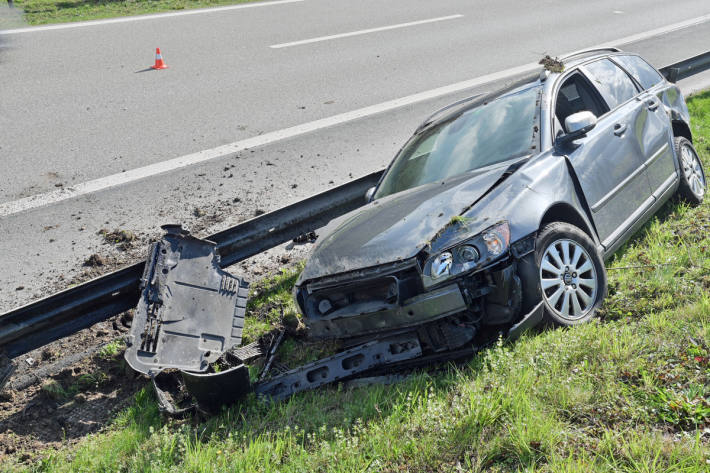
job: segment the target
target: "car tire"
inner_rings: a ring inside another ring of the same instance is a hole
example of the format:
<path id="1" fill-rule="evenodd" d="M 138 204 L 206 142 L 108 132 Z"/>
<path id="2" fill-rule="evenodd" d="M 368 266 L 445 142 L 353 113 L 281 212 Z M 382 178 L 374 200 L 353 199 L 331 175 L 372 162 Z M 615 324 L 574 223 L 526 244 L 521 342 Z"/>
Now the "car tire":
<path id="1" fill-rule="evenodd" d="M 534 256 L 537 293 L 543 304 L 544 320 L 548 325 L 563 326 L 573 326 L 587 322 L 592 318 L 607 294 L 607 276 L 602 257 L 593 242 L 587 234 L 575 226 L 564 222 L 555 222 L 546 225 L 539 231 L 536 241 Z"/>
<path id="2" fill-rule="evenodd" d="M 674 143 L 676 154 L 680 168 L 680 183 L 677 192 L 678 196 L 683 200 L 692 205 L 697 205 L 702 203 L 705 194 L 706 184 L 705 174 L 700 160 L 691 142 L 686 137 L 675 137 Z"/>

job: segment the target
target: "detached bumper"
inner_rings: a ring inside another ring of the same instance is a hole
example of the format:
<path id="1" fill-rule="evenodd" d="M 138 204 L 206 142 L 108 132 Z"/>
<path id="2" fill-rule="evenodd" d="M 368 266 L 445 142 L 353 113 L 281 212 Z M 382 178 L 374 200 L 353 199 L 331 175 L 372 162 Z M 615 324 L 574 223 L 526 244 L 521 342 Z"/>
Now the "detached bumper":
<path id="1" fill-rule="evenodd" d="M 325 317 L 308 321 L 309 335 L 313 338 L 326 338 L 351 337 L 355 335 L 363 335 L 373 332 L 403 328 L 438 319 L 466 310 L 467 306 L 458 284 L 454 283 L 414 297 L 407 300 L 400 306 L 373 312 L 341 316 Z"/>

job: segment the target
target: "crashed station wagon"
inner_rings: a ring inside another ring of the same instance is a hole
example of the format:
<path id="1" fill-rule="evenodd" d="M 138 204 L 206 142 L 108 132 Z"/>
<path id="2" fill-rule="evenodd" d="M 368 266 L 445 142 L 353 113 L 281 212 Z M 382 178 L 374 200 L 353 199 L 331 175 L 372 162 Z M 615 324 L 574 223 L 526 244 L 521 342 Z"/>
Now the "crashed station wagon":
<path id="1" fill-rule="evenodd" d="M 468 356 L 502 336 L 512 339 L 540 323 L 567 326 L 588 322 L 604 299 L 607 285 L 604 259 L 611 255 L 674 194 L 694 205 L 703 201 L 707 179 L 692 144 L 688 110 L 680 90 L 640 57 L 613 49 L 587 51 L 560 59 L 544 58 L 542 70 L 489 94 L 471 97 L 446 107 L 425 121 L 397 154 L 375 187 L 367 192 L 367 204 L 330 222 L 319 234 L 293 292 L 311 340 L 336 340 L 337 353 L 290 370 L 271 369 L 284 332 L 240 347 L 248 294 L 247 282 L 222 270 L 216 243 L 191 237 L 181 226 L 167 226 L 164 238 L 152 245 L 141 280 L 141 294 L 127 342 L 126 359 L 133 368 L 151 376 L 162 409 L 171 415 L 232 402 L 250 392 L 276 400 L 333 382 L 365 377 L 372 380 L 419 366 Z M 252 379 L 247 364 L 256 359 L 264 360 L 257 382 Z"/>
<path id="2" fill-rule="evenodd" d="M 590 321 L 606 294 L 605 261 L 675 193 L 693 205 L 703 201 L 706 177 L 692 143 L 688 110 L 680 90 L 638 55 L 608 49 L 588 51 L 560 59 L 545 58 L 543 70 L 495 92 L 466 99 L 439 111 L 422 124 L 395 157 L 376 186 L 367 192 L 368 204 L 330 223 L 321 233 L 296 286 L 295 296 L 312 338 L 348 338 L 416 331 L 424 353 L 454 350 L 482 336 L 504 333 L 541 322 L 567 326 Z"/>

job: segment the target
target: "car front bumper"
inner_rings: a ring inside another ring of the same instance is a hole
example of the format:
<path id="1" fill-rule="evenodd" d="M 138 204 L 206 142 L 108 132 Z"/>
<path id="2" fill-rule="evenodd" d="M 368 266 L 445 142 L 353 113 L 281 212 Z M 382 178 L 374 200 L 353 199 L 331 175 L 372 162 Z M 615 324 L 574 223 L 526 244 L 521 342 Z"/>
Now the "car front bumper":
<path id="1" fill-rule="evenodd" d="M 464 311 L 468 307 L 458 284 L 453 283 L 443 287 L 417 295 L 406 300 L 400 305 L 369 313 L 344 313 L 340 311 L 334 316 L 327 316 L 307 322 L 310 336 L 314 338 L 343 338 L 375 332 L 412 326 Z"/>

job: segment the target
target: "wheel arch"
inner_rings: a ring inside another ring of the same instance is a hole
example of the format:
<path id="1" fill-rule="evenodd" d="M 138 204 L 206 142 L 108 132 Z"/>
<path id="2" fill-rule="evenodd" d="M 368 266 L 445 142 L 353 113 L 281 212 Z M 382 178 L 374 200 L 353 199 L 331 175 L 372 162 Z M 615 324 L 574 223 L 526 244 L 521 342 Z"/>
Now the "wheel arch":
<path id="1" fill-rule="evenodd" d="M 549 207 L 544 213 L 539 224 L 539 228 L 541 229 L 547 224 L 555 222 L 564 222 L 575 226 L 579 228 L 589 236 L 592 241 L 596 241 L 597 239 L 588 222 L 573 206 L 568 203 L 562 202 L 557 202 Z"/>
<path id="2" fill-rule="evenodd" d="M 692 137 L 692 133 L 689 126 L 685 121 L 676 119 L 672 121 L 672 126 L 673 134 L 676 138 L 681 136 L 687 138 L 692 144 L 693 140 Z"/>

